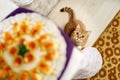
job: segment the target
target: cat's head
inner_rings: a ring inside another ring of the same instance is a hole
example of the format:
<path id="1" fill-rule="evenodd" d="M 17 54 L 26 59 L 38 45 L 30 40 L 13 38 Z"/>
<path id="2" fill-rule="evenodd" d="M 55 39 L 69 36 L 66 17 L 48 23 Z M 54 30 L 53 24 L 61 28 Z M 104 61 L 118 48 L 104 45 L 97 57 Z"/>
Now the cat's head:
<path id="1" fill-rule="evenodd" d="M 73 43 L 77 46 L 84 46 L 86 43 L 88 39 L 89 35 L 91 32 L 91 31 L 82 30 L 80 27 L 80 25 L 77 25 L 76 29 L 72 32 L 70 37 Z"/>

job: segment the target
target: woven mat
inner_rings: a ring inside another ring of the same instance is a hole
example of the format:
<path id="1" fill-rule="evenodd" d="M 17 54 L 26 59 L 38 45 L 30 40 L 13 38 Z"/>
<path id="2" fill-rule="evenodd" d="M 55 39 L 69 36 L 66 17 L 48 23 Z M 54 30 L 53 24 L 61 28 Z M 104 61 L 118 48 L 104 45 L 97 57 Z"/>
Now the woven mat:
<path id="1" fill-rule="evenodd" d="M 120 10 L 113 19 L 106 28 L 97 40 L 93 46 L 97 48 L 100 51 L 103 58 L 103 64 L 102 68 L 96 75 L 91 78 L 87 79 L 83 79 L 86 80 L 120 80 Z"/>

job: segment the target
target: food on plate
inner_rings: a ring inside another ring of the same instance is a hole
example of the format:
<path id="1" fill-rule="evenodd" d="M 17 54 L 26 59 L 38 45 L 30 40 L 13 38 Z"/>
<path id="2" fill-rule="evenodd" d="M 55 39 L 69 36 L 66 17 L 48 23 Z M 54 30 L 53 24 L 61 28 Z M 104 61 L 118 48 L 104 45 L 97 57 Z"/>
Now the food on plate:
<path id="1" fill-rule="evenodd" d="M 10 17 L 7 19 L 6 19 L 0 23 L 0 79 L 17 80 L 49 80 L 56 80 L 59 76 L 64 66 L 66 59 L 66 43 L 57 26 L 49 20 L 46 18 L 36 13 L 22 13 L 14 16 Z"/>

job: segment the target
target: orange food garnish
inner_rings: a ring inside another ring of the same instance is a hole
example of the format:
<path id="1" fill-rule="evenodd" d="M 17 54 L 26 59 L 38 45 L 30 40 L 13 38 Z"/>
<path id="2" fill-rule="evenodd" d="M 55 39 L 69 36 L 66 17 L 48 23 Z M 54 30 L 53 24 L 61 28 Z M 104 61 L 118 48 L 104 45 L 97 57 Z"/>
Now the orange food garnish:
<path id="1" fill-rule="evenodd" d="M 25 24 L 22 24 L 21 26 L 21 30 L 19 30 L 23 33 L 26 33 L 27 31 L 27 27 L 29 27 Z"/>
<path id="2" fill-rule="evenodd" d="M 7 66 L 8 67 L 6 67 L 2 70 L 0 72 L 0 78 L 4 78 L 6 75 L 7 77 L 7 75 L 11 69 L 11 68 Z"/>
<path id="3" fill-rule="evenodd" d="M 27 48 L 31 50 L 35 49 L 37 45 L 36 44 L 36 43 L 32 41 L 28 43 Z"/>
<path id="4" fill-rule="evenodd" d="M 50 50 L 52 50 L 54 47 L 54 43 L 52 42 L 47 42 L 45 45 L 46 48 Z"/>
<path id="5" fill-rule="evenodd" d="M 0 43 L 0 49 L 3 50 L 6 48 L 6 44 L 1 42 Z"/>
<path id="6" fill-rule="evenodd" d="M 8 66 L 7 66 L 3 69 L 8 72 L 12 69 Z"/>
<path id="7" fill-rule="evenodd" d="M 47 74 L 47 72 L 48 74 L 50 70 L 50 66 L 44 62 L 41 62 L 39 65 L 40 70 Z"/>
<path id="8" fill-rule="evenodd" d="M 3 66 L 5 64 L 4 60 L 0 57 L 0 66 Z"/>
<path id="9" fill-rule="evenodd" d="M 52 61 L 53 60 L 55 56 L 55 52 L 53 51 L 51 52 L 49 52 L 49 53 L 45 55 L 45 59 L 48 61 Z"/>
<path id="10" fill-rule="evenodd" d="M 16 32 L 18 31 L 18 23 L 16 21 L 13 25 L 13 29 L 15 33 Z"/>
<path id="11" fill-rule="evenodd" d="M 29 24 L 30 21 L 26 18 L 22 21 L 22 22 L 20 26 L 20 32 L 25 33 L 27 32 Z"/>
<path id="12" fill-rule="evenodd" d="M 17 67 L 18 66 L 22 65 L 22 58 L 19 56 L 15 58 L 14 63 Z"/>
<path id="13" fill-rule="evenodd" d="M 5 78 L 3 77 L 7 76 L 7 71 L 4 70 L 0 70 L 0 78 Z"/>
<path id="14" fill-rule="evenodd" d="M 25 41 L 25 39 L 23 38 L 21 38 L 19 43 L 21 44 L 19 45 L 24 45 Z"/>
<path id="15" fill-rule="evenodd" d="M 8 80 L 16 80 L 15 74 L 11 74 L 8 76 Z"/>
<path id="16" fill-rule="evenodd" d="M 20 80 L 29 80 L 28 75 L 28 73 L 26 72 L 22 72 L 20 75 Z"/>
<path id="17" fill-rule="evenodd" d="M 32 80 L 43 80 L 41 75 L 38 73 L 31 73 Z"/>
<path id="18" fill-rule="evenodd" d="M 39 43 L 41 43 L 45 41 L 50 39 L 51 35 L 49 34 L 45 34 L 41 36 L 38 40 Z"/>
<path id="19" fill-rule="evenodd" d="M 11 43 L 15 40 L 13 38 L 12 35 L 8 32 L 4 32 L 3 37 L 6 42 Z"/>
<path id="20" fill-rule="evenodd" d="M 41 22 L 39 22 L 37 23 L 36 24 L 31 30 L 30 33 L 33 37 L 34 36 L 38 33 L 40 32 L 42 25 L 42 23 Z"/>
<path id="21" fill-rule="evenodd" d="M 14 38 L 16 38 L 21 37 L 22 33 L 19 31 L 18 31 L 14 33 Z"/>
<path id="22" fill-rule="evenodd" d="M 34 60 L 34 56 L 30 53 L 27 53 L 25 56 L 25 62 L 28 63 L 32 62 Z"/>
<path id="23" fill-rule="evenodd" d="M 12 48 L 11 46 L 9 53 L 14 56 L 15 55 L 18 53 L 18 48 L 13 46 Z"/>
<path id="24" fill-rule="evenodd" d="M 39 73 L 39 68 L 37 67 L 38 68 L 34 68 L 32 71 L 32 73 Z"/>

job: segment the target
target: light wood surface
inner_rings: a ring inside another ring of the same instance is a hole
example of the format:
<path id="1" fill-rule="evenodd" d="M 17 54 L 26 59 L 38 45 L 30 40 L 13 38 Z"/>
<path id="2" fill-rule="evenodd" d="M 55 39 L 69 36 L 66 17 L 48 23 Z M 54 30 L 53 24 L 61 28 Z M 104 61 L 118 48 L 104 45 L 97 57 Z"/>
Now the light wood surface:
<path id="1" fill-rule="evenodd" d="M 61 0 L 48 16 L 51 20 L 52 20 L 63 29 L 68 19 L 68 15 L 65 13 L 61 13 L 59 10 L 64 7 L 67 6 L 68 6 L 74 9 L 74 10 L 76 14 L 77 19 L 81 20 L 86 26 L 87 30 L 91 30 L 93 32 L 90 35 L 89 39 L 86 45 L 87 46 L 92 46 L 93 44 L 100 35 L 102 32 L 112 19 L 119 10 L 120 8 L 120 0 Z"/>

